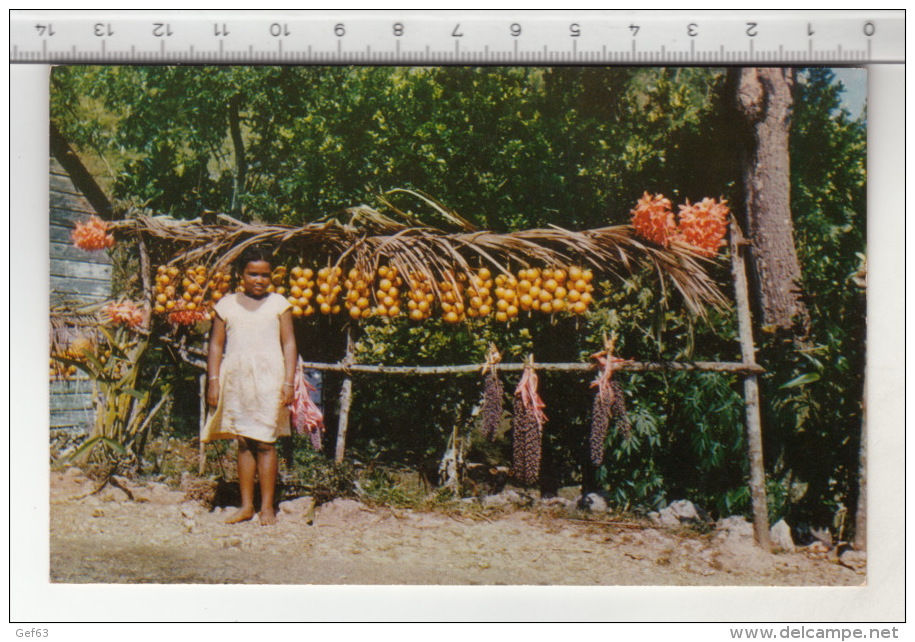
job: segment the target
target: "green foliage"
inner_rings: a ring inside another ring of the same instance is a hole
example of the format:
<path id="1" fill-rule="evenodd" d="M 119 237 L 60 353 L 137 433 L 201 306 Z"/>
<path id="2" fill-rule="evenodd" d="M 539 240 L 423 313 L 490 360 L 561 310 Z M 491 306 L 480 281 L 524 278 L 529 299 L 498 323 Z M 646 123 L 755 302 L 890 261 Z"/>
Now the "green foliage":
<path id="1" fill-rule="evenodd" d="M 51 85 L 51 117 L 120 200 L 187 218 L 209 209 L 267 222 L 304 223 L 364 201 L 373 191 L 412 187 L 434 196 L 482 228 L 500 231 L 556 225 L 578 230 L 628 222 L 629 210 L 642 192 L 663 193 L 677 203 L 712 196 L 739 202 L 732 108 L 723 70 L 680 68 L 88 67 L 55 67 Z M 766 457 L 772 515 L 826 524 L 837 503 L 853 506 L 864 369 L 865 296 L 854 277 L 862 264 L 865 240 L 865 122 L 852 120 L 840 107 L 840 87 L 828 69 L 800 71 L 791 134 L 792 206 L 805 295 L 813 325 L 809 348 L 766 339 L 760 347 Z M 689 319 L 675 294 L 660 292 L 653 274 L 637 273 L 600 282 L 594 310 L 585 319 L 521 319 L 507 326 L 374 320 L 359 331 L 355 357 L 361 362 L 416 365 L 479 363 L 492 341 L 509 361 L 533 353 L 538 361 L 580 361 L 602 348 L 604 334 L 617 333 L 619 356 L 643 360 L 736 360 L 739 355 L 733 311 L 713 312 L 707 320 Z M 630 439 L 610 431 L 604 465 L 595 476 L 622 507 L 655 507 L 684 496 L 719 514 L 749 511 L 740 380 L 731 376 L 685 373 L 619 373 L 633 427 Z M 355 381 L 349 440 L 377 469 L 388 460 L 420 467 L 439 460 L 456 424 L 465 435 L 472 427 L 482 379 L 473 375 L 436 378 L 358 375 Z M 541 393 L 547 404 L 544 488 L 591 480 L 585 454 L 592 396 L 589 376 L 561 373 L 541 375 Z M 314 320 L 298 324 L 299 343 L 311 357 L 335 361 L 342 356 L 342 323 Z M 351 474 L 300 448 L 297 465 L 316 485 L 351 489 Z M 510 450 L 503 442 L 469 453 L 495 463 Z M 730 274 L 725 261 L 709 266 L 717 281 L 729 292 Z M 391 483 L 391 501 L 398 503 L 397 484 L 378 472 L 372 488 Z M 518 379 L 506 376 L 508 395 Z"/>
<path id="2" fill-rule="evenodd" d="M 318 494 L 324 494 L 331 497 L 340 497 L 353 496 L 356 474 L 350 463 L 344 462 L 338 464 L 320 453 L 315 452 L 312 448 L 304 443 L 307 438 L 303 437 L 292 437 L 297 442 L 292 463 L 293 481 L 307 488 L 312 492 Z"/>
<path id="3" fill-rule="evenodd" d="M 71 459 L 82 461 L 93 459 L 105 461 L 124 460 L 139 461 L 151 431 L 153 419 L 170 395 L 171 385 L 159 381 L 160 367 L 150 374 L 150 340 L 137 335 L 123 325 L 113 329 L 98 327 L 99 347 L 83 350 L 82 359 L 76 360 L 55 356 L 56 361 L 75 366 L 87 374 L 98 393 L 94 402 L 95 424 L 87 439 L 71 454 Z"/>
<path id="4" fill-rule="evenodd" d="M 766 456 L 774 480 L 798 497 L 785 501 L 779 512 L 793 520 L 829 525 L 840 506 L 855 507 L 857 499 L 857 480 L 864 383 L 866 316 L 866 292 L 856 277 L 862 266 L 866 227 L 866 175 L 865 166 L 866 122 L 853 119 L 841 106 L 841 87 L 830 70 L 817 68 L 804 71 L 799 77 L 791 145 L 792 206 L 796 231 L 795 240 L 803 275 L 803 289 L 813 322 L 808 346 L 797 349 L 772 338 L 761 345 L 760 358 L 769 372 L 762 378 L 767 432 Z"/>

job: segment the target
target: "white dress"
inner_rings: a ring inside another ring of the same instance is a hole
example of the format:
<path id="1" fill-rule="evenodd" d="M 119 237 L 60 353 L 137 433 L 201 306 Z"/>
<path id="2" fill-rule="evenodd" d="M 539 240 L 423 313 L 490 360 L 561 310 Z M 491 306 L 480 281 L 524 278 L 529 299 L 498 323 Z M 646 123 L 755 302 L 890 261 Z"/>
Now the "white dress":
<path id="1" fill-rule="evenodd" d="M 226 324 L 226 347 L 219 374 L 220 391 L 218 404 L 206 423 L 201 439 L 205 442 L 246 437 L 269 443 L 276 442 L 277 436 L 290 435 L 289 408 L 281 404 L 281 391 L 285 378 L 285 364 L 280 337 L 280 315 L 291 307 L 285 297 L 270 293 L 255 310 L 248 310 L 239 303 L 241 293 L 224 296 L 213 309 Z"/>

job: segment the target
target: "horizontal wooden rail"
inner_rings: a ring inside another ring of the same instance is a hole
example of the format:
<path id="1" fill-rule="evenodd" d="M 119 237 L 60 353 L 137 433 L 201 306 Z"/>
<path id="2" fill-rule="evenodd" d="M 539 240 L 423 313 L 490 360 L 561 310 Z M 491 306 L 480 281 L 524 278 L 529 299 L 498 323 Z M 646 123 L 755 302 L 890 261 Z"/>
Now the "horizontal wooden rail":
<path id="1" fill-rule="evenodd" d="M 478 373 L 482 370 L 483 364 L 473 364 L 430 366 L 399 366 L 376 364 L 304 362 L 305 369 L 328 372 L 415 375 L 440 375 Z M 619 371 L 638 372 L 690 371 L 705 371 L 748 375 L 765 373 L 765 369 L 755 363 L 707 361 L 685 362 L 650 362 L 624 361 L 619 364 Z M 596 370 L 597 363 L 535 363 L 535 371 L 586 372 Z M 177 343 L 167 338 L 162 339 L 177 349 L 181 357 L 190 364 L 205 368 L 206 353 L 198 348 Z M 521 372 L 524 367 L 524 363 L 501 363 L 494 365 L 497 370 L 505 372 Z"/>
<path id="2" fill-rule="evenodd" d="M 304 367 L 308 369 L 332 372 L 390 374 L 415 375 L 434 375 L 476 373 L 481 371 L 483 364 L 477 364 L 442 366 L 395 366 L 387 365 L 305 362 Z M 766 371 L 756 363 L 747 364 L 739 362 L 624 362 L 619 365 L 619 371 L 640 372 L 679 371 L 705 371 L 742 374 L 759 374 Z M 596 369 L 596 363 L 535 363 L 535 371 L 547 371 L 588 372 Z M 498 363 L 495 368 L 503 372 L 523 371 L 524 363 Z"/>

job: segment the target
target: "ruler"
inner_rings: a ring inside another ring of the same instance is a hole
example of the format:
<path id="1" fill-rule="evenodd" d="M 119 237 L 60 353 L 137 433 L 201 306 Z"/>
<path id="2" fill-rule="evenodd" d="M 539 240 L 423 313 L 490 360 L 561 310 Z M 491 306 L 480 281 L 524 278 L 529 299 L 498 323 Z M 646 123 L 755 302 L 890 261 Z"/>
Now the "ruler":
<path id="1" fill-rule="evenodd" d="M 15 10 L 10 17 L 10 62 L 15 63 L 70 64 L 187 64 L 556 65 L 856 65 L 904 63 L 904 10 L 792 11 L 786 10 L 630 11 L 506 11 L 397 10 L 289 11 L 172 10 L 157 11 Z"/>

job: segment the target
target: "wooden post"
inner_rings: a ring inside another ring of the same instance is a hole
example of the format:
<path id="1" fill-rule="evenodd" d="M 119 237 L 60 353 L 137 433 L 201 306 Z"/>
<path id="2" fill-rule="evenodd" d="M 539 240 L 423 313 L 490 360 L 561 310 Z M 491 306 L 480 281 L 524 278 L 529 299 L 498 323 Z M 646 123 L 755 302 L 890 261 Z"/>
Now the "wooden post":
<path id="1" fill-rule="evenodd" d="M 866 551 L 867 545 L 867 409 L 866 405 L 867 389 L 867 375 L 865 371 L 864 389 L 859 452 L 859 493 L 856 514 L 854 548 L 859 551 Z"/>
<path id="2" fill-rule="evenodd" d="M 205 444 L 203 441 L 204 430 L 205 428 L 208 408 L 206 398 L 206 387 L 208 382 L 206 372 L 200 376 L 200 412 L 199 435 L 198 468 L 198 475 L 202 477 L 204 475 L 206 462 Z"/>
<path id="3" fill-rule="evenodd" d="M 348 418 L 352 397 L 352 377 L 349 372 L 345 372 L 340 397 L 340 407 L 335 456 L 335 463 L 342 463 L 345 455 L 346 440 L 346 436 L 348 425 Z M 352 333 L 350 329 L 347 332 L 346 353 L 343 362 L 344 367 L 352 363 L 353 356 L 353 348 Z"/>
<path id="4" fill-rule="evenodd" d="M 746 410 L 746 424 L 750 478 L 750 486 L 755 538 L 758 546 L 767 551 L 771 550 L 765 477 L 758 382 L 756 374 L 745 374 L 744 379 L 744 394 Z M 755 364 L 755 350 L 753 339 L 749 298 L 745 264 L 742 253 L 742 247 L 746 243 L 735 219 L 731 218 L 729 240 L 732 273 L 734 280 L 739 332 L 742 359 L 745 364 Z"/>

